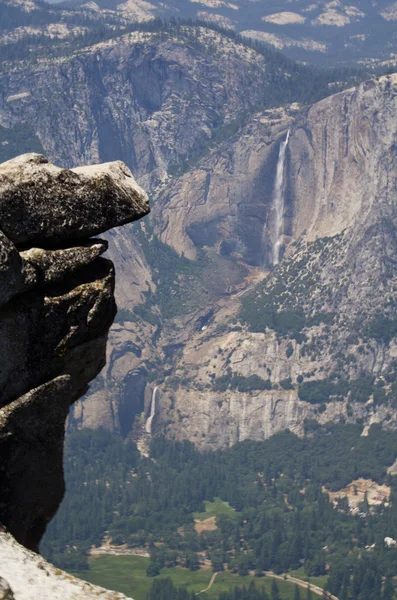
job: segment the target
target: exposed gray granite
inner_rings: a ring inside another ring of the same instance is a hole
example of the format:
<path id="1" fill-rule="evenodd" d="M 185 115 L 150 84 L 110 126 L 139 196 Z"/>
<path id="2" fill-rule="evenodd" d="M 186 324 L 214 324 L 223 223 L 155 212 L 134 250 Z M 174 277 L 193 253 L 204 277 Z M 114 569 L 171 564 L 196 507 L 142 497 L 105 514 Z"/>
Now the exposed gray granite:
<path id="1" fill-rule="evenodd" d="M 72 169 L 62 169 L 53 165 L 42 155 L 31 153 L 22 155 L 0 165 L 0 228 L 14 244 L 27 246 L 47 244 L 58 246 L 73 239 L 83 239 L 105 231 L 113 227 L 137 220 L 149 212 L 148 196 L 137 184 L 128 168 L 121 161 Z"/>

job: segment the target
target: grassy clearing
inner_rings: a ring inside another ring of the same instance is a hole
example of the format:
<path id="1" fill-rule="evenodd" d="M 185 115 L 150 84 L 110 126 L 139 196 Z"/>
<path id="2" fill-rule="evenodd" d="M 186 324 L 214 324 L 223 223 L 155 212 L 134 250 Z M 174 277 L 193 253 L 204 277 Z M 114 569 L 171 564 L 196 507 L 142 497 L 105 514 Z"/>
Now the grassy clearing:
<path id="1" fill-rule="evenodd" d="M 150 562 L 149 558 L 134 556 L 127 556 L 123 557 L 115 556 L 102 556 L 89 559 L 90 571 L 73 572 L 74 575 L 93 584 L 121 592 L 128 596 L 132 596 L 135 600 L 145 600 L 147 591 L 150 586 L 150 581 L 146 574 L 146 570 Z"/>
<path id="2" fill-rule="evenodd" d="M 302 568 L 289 572 L 289 575 L 295 577 L 304 581 L 310 581 L 311 584 L 315 585 L 324 589 L 326 586 L 328 578 L 327 576 L 311 577 L 310 578 L 306 575 L 304 570 L 303 567 Z"/>
<path id="3" fill-rule="evenodd" d="M 150 587 L 153 580 L 146 575 L 146 569 L 149 564 L 149 558 L 130 556 L 121 557 L 117 556 L 102 556 L 89 559 L 90 567 L 89 571 L 74 573 L 74 575 L 94 584 L 121 592 L 137 600 L 146 600 L 146 594 Z M 210 591 L 201 596 L 202 600 L 216 600 L 220 592 L 229 590 L 236 586 L 249 585 L 253 579 L 258 587 L 265 587 L 270 593 L 272 578 L 268 577 L 258 578 L 251 576 L 242 577 L 228 572 L 218 574 Z M 176 567 L 171 569 L 163 569 L 158 577 L 170 577 L 176 586 L 186 586 L 189 591 L 199 592 L 207 587 L 212 575 L 212 570 L 203 570 L 192 572 L 186 569 Z M 280 595 L 283 600 L 293 600 L 294 596 L 295 585 L 285 581 L 277 581 L 280 591 Z M 313 577 L 313 583 L 317 583 Z"/>
<path id="4" fill-rule="evenodd" d="M 205 512 L 199 513 L 193 513 L 194 519 L 203 520 L 207 519 L 211 517 L 216 517 L 222 514 L 230 514 L 235 512 L 228 502 L 223 502 L 220 498 L 216 497 L 213 502 L 205 501 Z"/>

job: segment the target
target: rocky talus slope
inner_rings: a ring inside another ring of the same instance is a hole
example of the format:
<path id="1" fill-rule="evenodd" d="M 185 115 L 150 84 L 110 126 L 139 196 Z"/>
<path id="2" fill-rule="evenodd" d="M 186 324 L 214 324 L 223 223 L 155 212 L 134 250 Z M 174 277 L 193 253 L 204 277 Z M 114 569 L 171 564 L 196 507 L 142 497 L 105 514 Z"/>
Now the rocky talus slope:
<path id="1" fill-rule="evenodd" d="M 75 424 L 92 426 L 96 423 L 128 433 L 136 413 L 135 434 L 146 436 L 144 423 L 150 414 L 154 387 L 157 391 L 152 433 L 167 431 L 170 436 L 189 439 L 204 449 L 227 446 L 244 439 L 264 439 L 286 427 L 301 435 L 306 423 L 334 421 L 362 422 L 364 435 L 371 424 L 379 421 L 385 428 L 396 428 L 396 296 L 396 123 L 397 75 L 389 75 L 328 98 L 304 110 L 276 111 L 258 114 L 239 134 L 213 151 L 195 169 L 163 186 L 152 211 L 150 235 L 175 250 L 173 271 L 159 299 L 156 289 L 146 297 L 146 313 L 125 314 L 112 333 L 112 350 L 103 387 L 95 390 L 89 399 L 74 406 Z M 280 145 L 290 130 L 284 168 L 282 236 L 283 261 L 272 271 L 274 192 Z M 200 276 L 212 293 L 197 295 L 197 305 L 191 304 L 190 290 L 197 291 L 197 265 L 204 266 Z M 149 266 L 152 255 L 143 245 Z M 139 339 L 153 340 L 140 348 Z M 154 277 L 158 289 L 162 282 Z"/>
<path id="2" fill-rule="evenodd" d="M 87 390 L 88 384 L 105 365 L 107 333 L 116 313 L 114 294 L 114 266 L 101 256 L 108 246 L 105 241 L 89 238 L 112 227 L 138 219 L 149 212 L 147 196 L 136 183 L 127 167 L 121 162 L 68 170 L 55 167 L 42 155 L 27 154 L 0 165 L 0 344 L 2 360 L 0 372 L 0 574 L 10 585 L 16 598 L 91 598 L 99 592 L 69 580 L 19 545 L 35 551 L 47 525 L 57 509 L 64 493 L 62 459 L 65 422 L 71 403 Z M 109 599 L 122 596 L 108 594 Z"/>

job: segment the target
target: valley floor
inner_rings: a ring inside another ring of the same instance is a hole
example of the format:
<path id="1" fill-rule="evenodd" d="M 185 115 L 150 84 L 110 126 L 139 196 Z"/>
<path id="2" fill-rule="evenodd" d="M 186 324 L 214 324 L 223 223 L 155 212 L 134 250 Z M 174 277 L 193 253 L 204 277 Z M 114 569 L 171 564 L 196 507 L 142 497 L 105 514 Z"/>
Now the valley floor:
<path id="1" fill-rule="evenodd" d="M 91 583 L 121 592 L 132 597 L 136 600 L 146 600 L 146 595 L 153 581 L 145 574 L 150 561 L 148 558 L 139 556 L 99 556 L 90 558 L 88 571 L 73 572 L 74 575 Z M 211 586 L 209 586 L 214 574 L 208 569 L 193 571 L 179 567 L 161 569 L 160 577 L 170 577 L 176 586 L 186 586 L 188 590 L 197 593 L 206 590 L 202 597 L 211 600 L 215 600 L 221 592 L 231 590 L 236 586 L 248 586 L 253 579 L 258 587 L 264 587 L 270 594 L 273 576 L 270 571 L 262 578 L 251 576 L 242 576 L 226 571 L 218 573 Z M 303 572 L 298 571 L 287 575 L 287 581 L 283 575 L 275 575 L 278 584 L 281 597 L 286 600 L 293 600 L 296 584 L 306 589 L 307 585 Z M 326 582 L 326 577 L 310 578 L 312 592 L 319 597 Z"/>

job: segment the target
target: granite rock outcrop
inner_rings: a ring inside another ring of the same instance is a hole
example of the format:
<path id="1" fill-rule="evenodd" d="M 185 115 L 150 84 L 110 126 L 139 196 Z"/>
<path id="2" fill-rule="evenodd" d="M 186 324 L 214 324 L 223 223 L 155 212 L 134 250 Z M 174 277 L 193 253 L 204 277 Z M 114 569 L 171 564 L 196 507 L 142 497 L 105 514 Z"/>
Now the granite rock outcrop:
<path id="1" fill-rule="evenodd" d="M 117 162 L 67 169 L 62 169 L 53 165 L 43 156 L 35 154 L 28 154 L 8 161 L 0 165 L 0 229 L 18 247 L 40 244 L 59 246 L 67 241 L 90 237 L 113 227 L 137 220 L 148 213 L 148 201 L 144 192 L 136 183 L 127 167 L 121 162 Z"/>
<path id="2" fill-rule="evenodd" d="M 0 352 L 2 359 L 0 372 L 0 523 L 17 541 L 35 552 L 47 524 L 57 509 L 64 493 L 62 459 L 65 422 L 71 404 L 87 390 L 89 383 L 105 365 L 107 333 L 116 313 L 113 264 L 100 256 L 107 248 L 107 243 L 90 237 L 115 226 L 136 220 L 149 212 L 148 196 L 136 183 L 127 167 L 121 162 L 70 170 L 56 168 L 42 155 L 26 154 L 0 165 Z M 7 575 L 0 568 L 0 575 Z"/>

